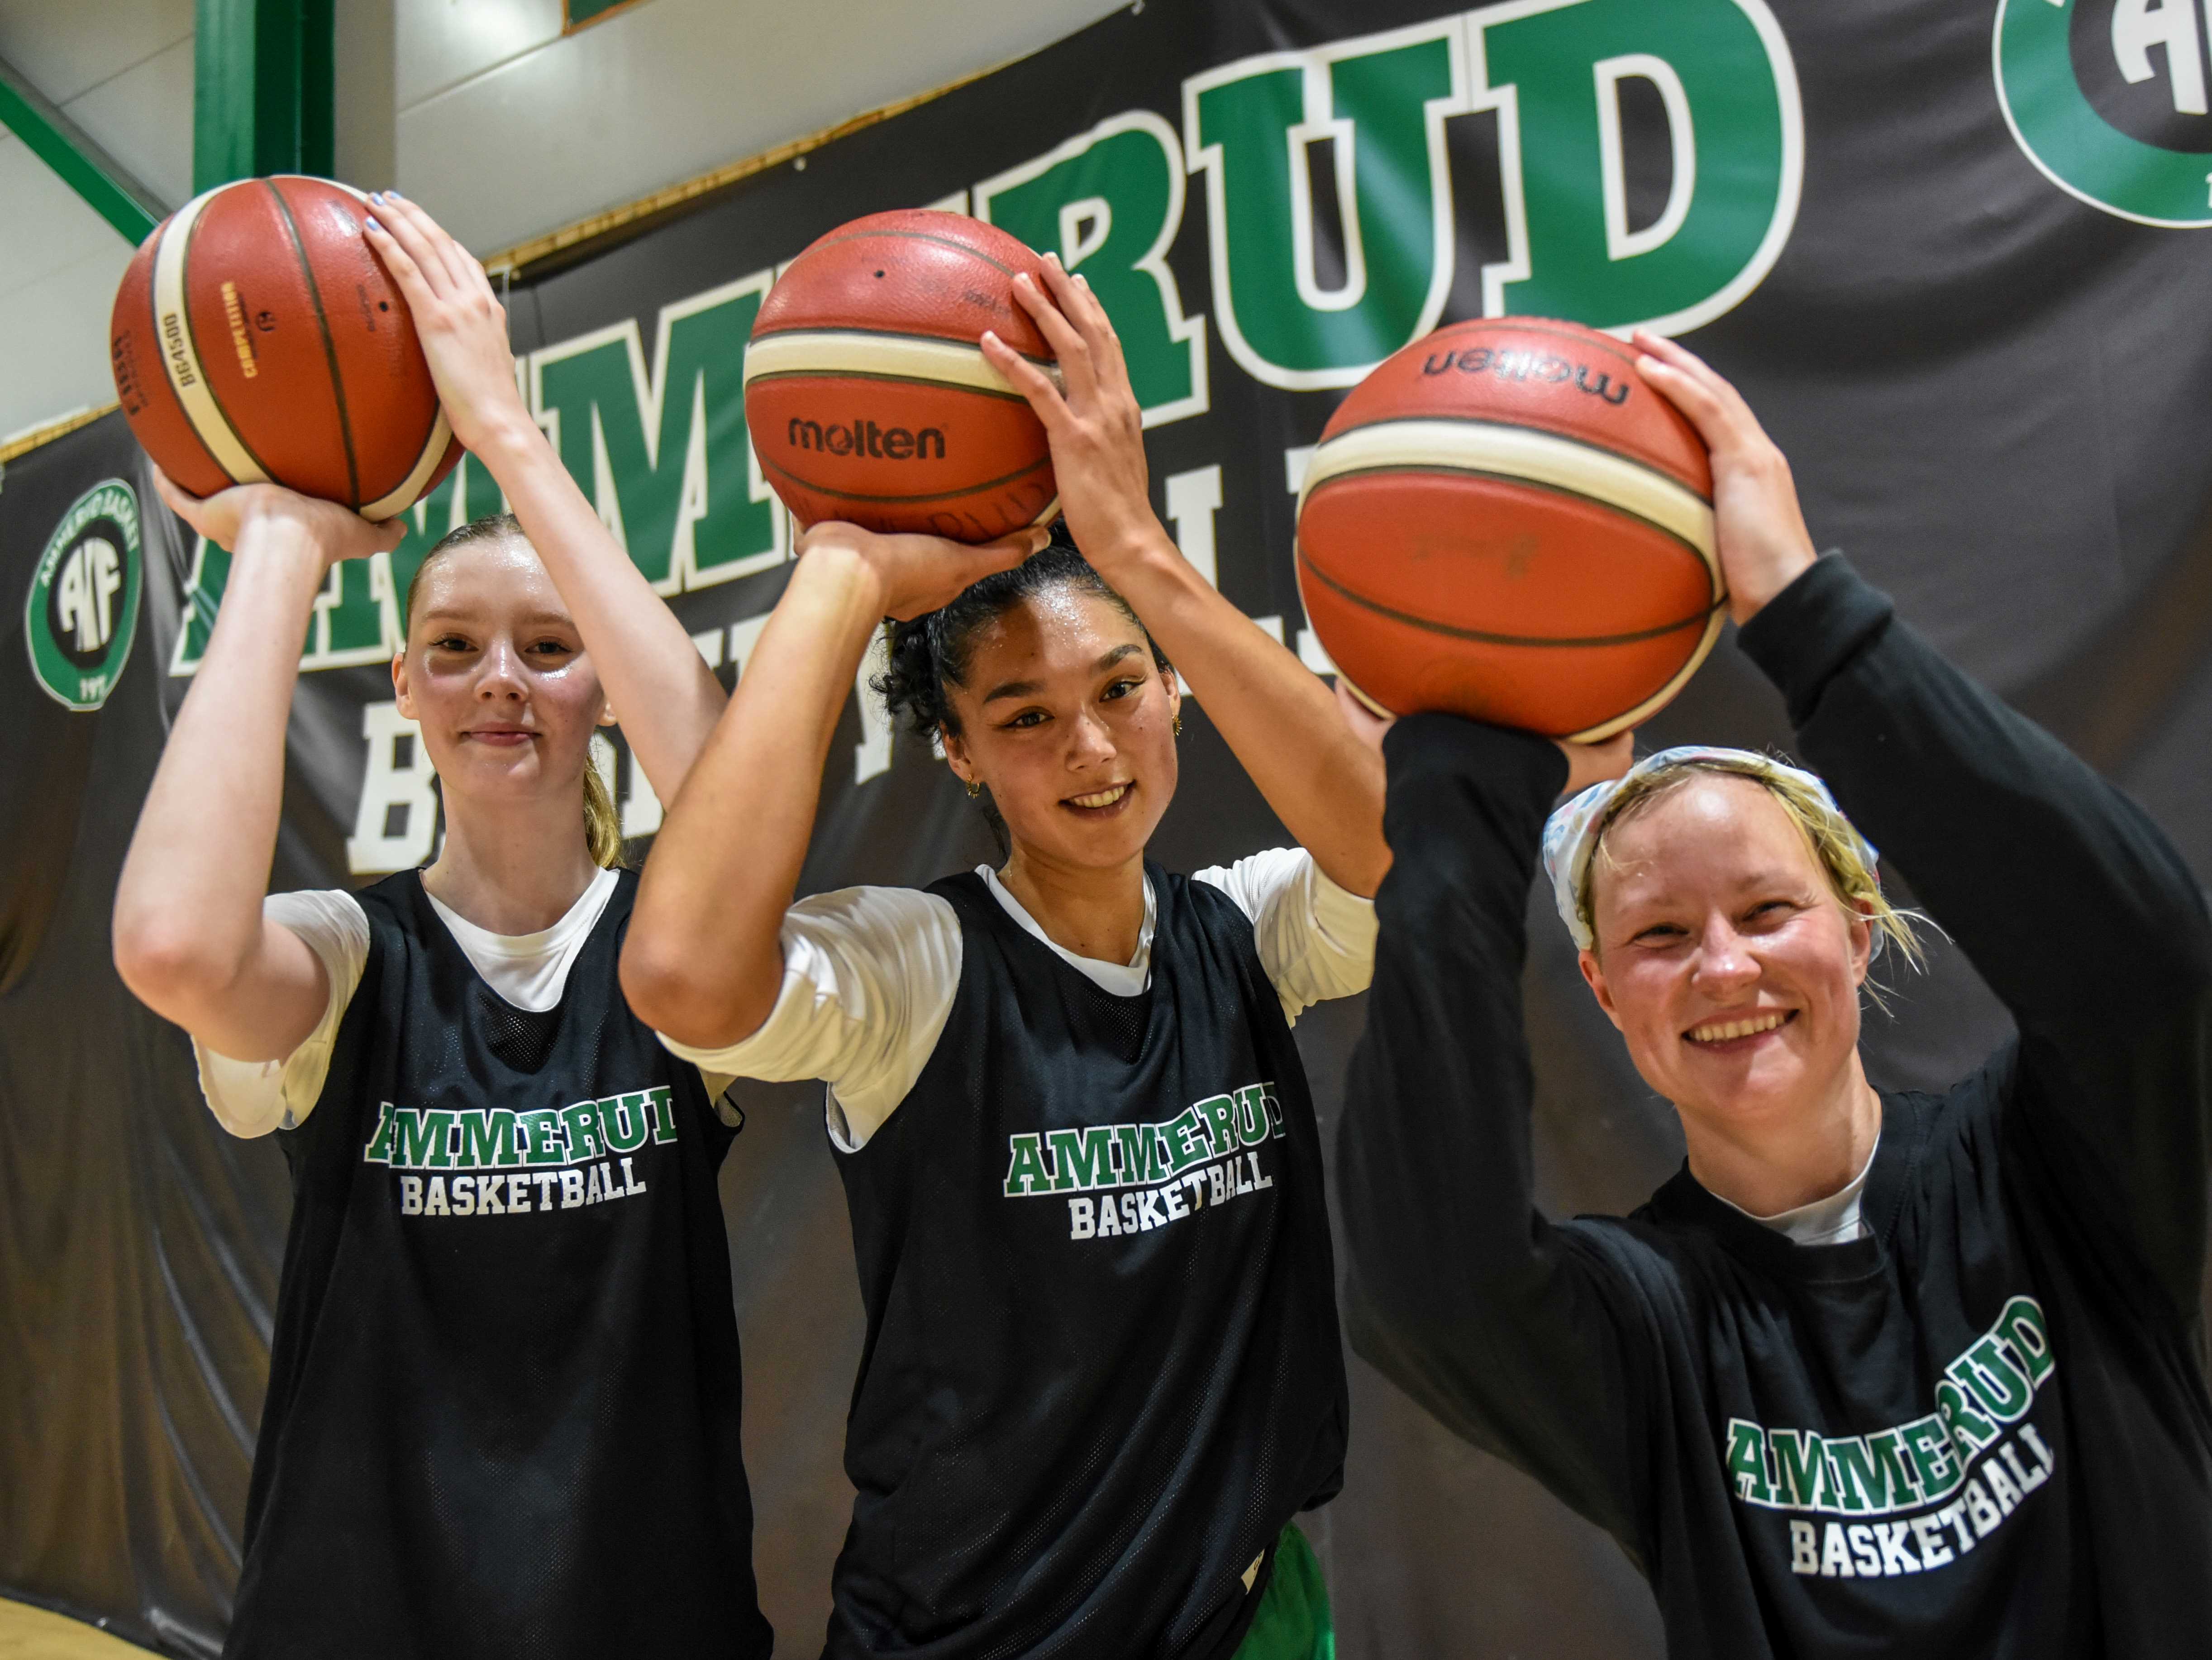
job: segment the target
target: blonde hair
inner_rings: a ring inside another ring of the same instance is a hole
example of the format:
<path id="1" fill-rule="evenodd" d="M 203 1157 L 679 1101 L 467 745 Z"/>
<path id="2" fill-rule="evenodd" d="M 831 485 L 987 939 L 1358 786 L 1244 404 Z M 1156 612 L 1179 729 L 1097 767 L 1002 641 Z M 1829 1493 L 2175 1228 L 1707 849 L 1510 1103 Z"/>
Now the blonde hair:
<path id="1" fill-rule="evenodd" d="M 1912 924 L 1929 920 L 1917 912 L 1893 906 L 1882 892 L 1869 847 L 1838 808 L 1804 781 L 1748 755 L 1741 762 L 1712 756 L 1688 758 L 1630 776 L 1613 795 L 1595 831 L 1592 851 L 1574 898 L 1583 924 L 1595 939 L 1594 895 L 1595 872 L 1601 860 L 1611 860 L 1603 839 L 1607 832 L 1699 775 L 1741 777 L 1760 785 L 1776 800 L 1800 834 L 1833 897 L 1849 916 L 1864 919 L 1875 933 L 1876 946 L 1888 940 L 1912 968 L 1925 969 L 1924 954 Z M 1881 989 L 1869 979 L 1867 988 L 1879 1006 L 1883 1002 Z"/>
<path id="2" fill-rule="evenodd" d="M 605 779 L 587 753 L 582 782 L 584 831 L 589 856 L 602 868 L 617 868 L 623 865 L 623 840 L 619 813 Z M 441 556 L 462 547 L 513 539 L 529 543 L 519 520 L 510 512 L 479 518 L 454 529 L 431 547 L 410 575 L 403 605 L 404 630 L 411 634 L 412 618 L 424 571 Z"/>

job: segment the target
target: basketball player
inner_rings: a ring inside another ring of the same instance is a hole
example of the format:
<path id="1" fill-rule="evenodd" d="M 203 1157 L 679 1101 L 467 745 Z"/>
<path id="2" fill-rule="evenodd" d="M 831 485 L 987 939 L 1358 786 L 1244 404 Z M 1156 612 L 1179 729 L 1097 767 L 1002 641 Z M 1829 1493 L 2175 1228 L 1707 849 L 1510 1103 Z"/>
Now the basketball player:
<path id="1" fill-rule="evenodd" d="M 406 643 L 391 666 L 400 712 L 416 721 L 441 784 L 446 836 L 435 861 L 362 890 L 263 895 L 280 823 L 288 710 L 307 620 L 332 563 L 393 545 L 398 529 L 265 485 L 192 501 L 161 480 L 170 505 L 234 557 L 213 640 L 172 733 L 121 876 L 113 927 L 118 969 L 147 1005 L 191 1033 L 207 1102 L 234 1134 L 279 1135 L 295 1188 L 229 1657 L 765 1657 L 772 1645 L 750 1573 L 750 1510 L 739 1444 L 740 1357 L 716 1171 L 734 1134 L 696 1067 L 676 1062 L 622 1003 L 616 959 L 635 892 L 612 806 L 588 758 L 614 689 L 647 777 L 671 797 L 725 700 L 680 626 L 610 538 L 520 402 L 501 309 L 477 264 L 416 210 L 385 200 L 375 244 L 405 291 L 455 433 L 492 471 L 516 512 L 455 531 L 426 556 L 404 599 Z"/>
<path id="2" fill-rule="evenodd" d="M 1133 1657 L 1314 1656 L 1327 1652 L 1326 1592 L 1291 1517 L 1339 1489 L 1346 1402 L 1315 1116 L 1289 1025 L 1307 1006 L 1365 986 L 1375 886 L 1384 867 L 1379 763 L 1346 725 L 1328 688 L 1196 575 L 1151 512 L 1138 406 L 1103 308 L 1054 265 L 1049 295 L 1016 279 L 1066 374 L 1066 397 L 988 336 L 985 350 L 1046 423 L 1072 538 L 973 584 L 975 550 L 829 523 L 807 531 L 788 587 L 649 859 L 622 970 L 634 1006 L 683 1057 L 748 1077 L 826 1079 L 829 1134 L 847 1189 L 868 1329 L 846 1446 L 857 1503 L 836 1575 L 828 1655 Z M 1006 860 L 917 890 L 862 886 L 793 903 L 831 735 L 865 652 L 885 615 L 894 617 L 885 696 L 1003 823 Z M 1170 656 L 1299 845 L 1182 877 L 1146 861 L 1146 844 L 1176 791 L 1181 690 Z"/>
<path id="3" fill-rule="evenodd" d="M 1785 696 L 1802 750 L 1827 781 L 1742 751 L 1662 751 L 1626 773 L 1626 741 L 1568 758 L 1546 740 L 1433 714 L 1400 721 L 1388 737 L 1391 848 L 1370 1027 L 1353 1063 L 1340 1162 L 1354 1344 L 1459 1433 L 1516 1462 L 1617 1538 L 1654 1584 L 1674 1659 L 2183 1655 L 2212 1632 L 2212 1410 L 2202 1365 L 2212 932 L 2198 883 L 2142 812 L 2049 737 L 1952 667 L 1837 555 L 1815 560 L 1784 461 L 1734 389 L 1680 346 L 1641 336 L 1644 371 L 1694 422 L 1713 450 L 1720 554 L 1743 648 Z M 1529 1066 L 1519 1010 L 1524 905 L 1539 851 L 1585 977 L 1646 1082 L 1676 1107 L 1689 1149 L 1686 1166 L 1632 1217 L 1549 1221 L 1532 1202 Z M 1943 1094 L 1879 1092 L 1859 1057 L 1860 994 L 1878 948 L 1915 956 L 1908 924 L 1883 898 L 1865 831 L 1878 842 L 2018 1021 L 2019 1036 Z M 1590 787 L 1546 819 L 1563 782 Z"/>

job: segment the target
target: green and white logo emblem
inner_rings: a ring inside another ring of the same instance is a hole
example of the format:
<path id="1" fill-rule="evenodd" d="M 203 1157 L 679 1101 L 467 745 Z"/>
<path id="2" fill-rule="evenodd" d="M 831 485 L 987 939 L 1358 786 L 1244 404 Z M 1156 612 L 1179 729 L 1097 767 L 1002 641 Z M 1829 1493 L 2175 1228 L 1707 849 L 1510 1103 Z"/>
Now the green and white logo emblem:
<path id="1" fill-rule="evenodd" d="M 2212 141 L 2198 0 L 1999 0 L 1993 40 L 1994 74 L 1999 100 L 2014 139 L 2033 164 L 2061 189 L 2096 208 L 2139 223 L 2181 228 L 2212 226 Z"/>
<path id="2" fill-rule="evenodd" d="M 36 568 L 25 605 L 25 633 L 33 673 L 49 695 L 71 709 L 92 711 L 104 704 L 123 672 L 135 635 L 142 588 L 141 523 L 137 500 L 130 484 L 112 477 L 94 486 L 74 502 L 52 532 Z"/>

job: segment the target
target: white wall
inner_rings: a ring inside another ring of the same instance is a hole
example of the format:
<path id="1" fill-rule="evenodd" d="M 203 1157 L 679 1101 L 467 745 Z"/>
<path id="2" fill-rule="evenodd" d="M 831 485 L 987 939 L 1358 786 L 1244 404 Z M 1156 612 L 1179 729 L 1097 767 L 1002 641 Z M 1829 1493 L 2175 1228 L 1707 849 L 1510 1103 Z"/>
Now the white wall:
<path id="1" fill-rule="evenodd" d="M 649 0 L 567 37 L 560 35 L 561 0 L 398 0 L 397 137 L 398 183 L 480 252 L 503 246 L 1044 46 L 1117 9 L 1115 0 Z"/>
<path id="2" fill-rule="evenodd" d="M 26 429 L 114 398 L 106 360 L 106 329 L 114 291 L 132 251 L 129 244 L 55 176 L 21 139 L 0 129 L 0 442 Z M 178 202 L 190 192 L 193 0 L 100 0 L 99 4 L 69 3 L 69 0 L 0 0 L 0 55 L 148 186 Z"/>
<path id="3" fill-rule="evenodd" d="M 560 0 L 338 0 L 338 157 L 340 174 L 367 188 L 395 185 L 430 208 L 474 250 L 488 253 L 1048 44 L 1117 8 L 1111 0 L 647 0 L 564 38 Z M 0 136 L 0 440 L 113 398 L 106 359 L 107 312 L 131 248 L 11 135 Z M 0 0 L 0 55 L 172 207 L 191 195 L 194 0 Z"/>

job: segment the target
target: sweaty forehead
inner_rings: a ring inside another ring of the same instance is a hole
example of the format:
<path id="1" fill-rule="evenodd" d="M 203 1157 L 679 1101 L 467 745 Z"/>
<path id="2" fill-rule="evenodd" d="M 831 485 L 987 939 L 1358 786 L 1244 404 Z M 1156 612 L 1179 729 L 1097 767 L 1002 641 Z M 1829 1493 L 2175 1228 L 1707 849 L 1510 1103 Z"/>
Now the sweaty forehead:
<path id="1" fill-rule="evenodd" d="M 440 556 L 422 570 L 414 610 L 418 617 L 434 613 L 567 617 L 568 611 L 534 550 L 525 539 L 510 537 L 494 541 L 465 544 Z"/>
<path id="2" fill-rule="evenodd" d="M 1099 659 L 1120 646 L 1142 643 L 1142 630 L 1108 599 L 1072 585 L 1061 584 L 1022 598 L 977 629 L 971 638 L 964 684 L 978 695 L 1005 681 L 1065 674 L 1086 677 L 1094 672 Z"/>
<path id="3" fill-rule="evenodd" d="M 1821 879 L 1816 860 L 1796 821 L 1769 790 L 1751 779 L 1705 775 L 1676 786 L 1607 830 L 1591 871 L 1593 903 L 1602 908 L 1610 897 L 1624 903 L 1687 891 L 1723 893 L 1784 878 L 1817 884 Z"/>

